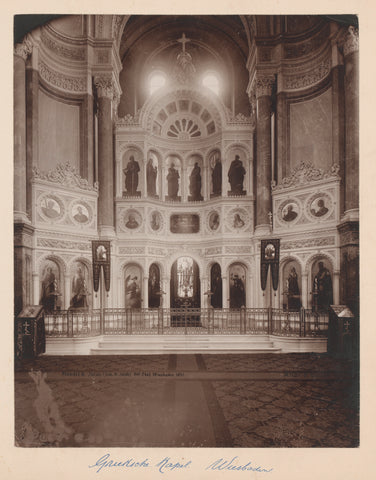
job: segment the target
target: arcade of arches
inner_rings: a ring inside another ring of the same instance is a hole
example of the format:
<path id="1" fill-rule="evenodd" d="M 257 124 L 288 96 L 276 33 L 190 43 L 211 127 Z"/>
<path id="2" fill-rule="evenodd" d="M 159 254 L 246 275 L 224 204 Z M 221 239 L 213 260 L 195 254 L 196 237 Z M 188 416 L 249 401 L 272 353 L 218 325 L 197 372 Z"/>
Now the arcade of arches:
<path id="1" fill-rule="evenodd" d="M 355 25 L 345 25 L 325 16 L 165 16 L 75 15 L 58 17 L 33 30 L 14 45 L 14 97 L 15 173 L 14 206 L 15 244 L 15 314 L 26 305 L 44 303 L 47 309 L 98 308 L 100 298 L 93 293 L 91 240 L 111 240 L 111 289 L 103 298 L 106 307 L 130 307 L 187 306 L 229 308 L 270 306 L 286 309 L 312 308 L 316 284 L 325 285 L 322 305 L 346 304 L 358 312 L 358 33 Z M 279 286 L 275 294 L 263 293 L 260 281 L 260 239 L 275 238 L 281 239 Z M 57 292 L 54 305 L 48 305 L 51 291 Z"/>

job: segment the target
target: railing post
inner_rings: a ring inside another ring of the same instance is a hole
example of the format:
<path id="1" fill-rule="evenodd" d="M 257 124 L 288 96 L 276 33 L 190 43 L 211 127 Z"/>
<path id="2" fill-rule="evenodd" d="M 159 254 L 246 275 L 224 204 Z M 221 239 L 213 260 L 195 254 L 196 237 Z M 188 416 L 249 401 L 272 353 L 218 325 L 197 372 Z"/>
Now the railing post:
<path id="1" fill-rule="evenodd" d="M 306 317 L 305 319 L 306 314 L 305 309 L 302 307 L 300 311 L 300 336 L 306 337 L 306 321 L 305 323 Z"/>
<path id="2" fill-rule="evenodd" d="M 73 336 L 73 312 L 68 310 L 67 313 L 67 334 L 69 338 L 72 338 Z"/>
<path id="3" fill-rule="evenodd" d="M 160 307 L 158 309 L 158 334 L 162 334 L 163 336 L 163 309 L 164 308 Z"/>
<path id="4" fill-rule="evenodd" d="M 214 314 L 215 312 L 213 306 L 209 307 L 208 315 L 209 327 L 209 334 L 214 334 Z"/>
<path id="5" fill-rule="evenodd" d="M 269 335 L 273 333 L 272 330 L 272 307 L 268 307 L 268 333 Z"/>
<path id="6" fill-rule="evenodd" d="M 245 308 L 243 305 L 240 309 L 240 334 L 244 334 L 245 332 Z"/>

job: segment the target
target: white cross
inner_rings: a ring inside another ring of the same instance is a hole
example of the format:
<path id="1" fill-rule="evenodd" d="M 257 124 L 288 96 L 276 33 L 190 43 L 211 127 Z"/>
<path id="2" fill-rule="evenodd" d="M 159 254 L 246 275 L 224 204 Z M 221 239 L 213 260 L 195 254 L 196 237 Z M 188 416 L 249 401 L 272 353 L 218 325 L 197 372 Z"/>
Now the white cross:
<path id="1" fill-rule="evenodd" d="M 188 42 L 190 42 L 190 39 L 188 38 L 186 38 L 185 33 L 183 33 L 181 38 L 177 40 L 178 42 L 182 43 L 182 50 L 184 54 L 185 52 L 185 44 Z"/>

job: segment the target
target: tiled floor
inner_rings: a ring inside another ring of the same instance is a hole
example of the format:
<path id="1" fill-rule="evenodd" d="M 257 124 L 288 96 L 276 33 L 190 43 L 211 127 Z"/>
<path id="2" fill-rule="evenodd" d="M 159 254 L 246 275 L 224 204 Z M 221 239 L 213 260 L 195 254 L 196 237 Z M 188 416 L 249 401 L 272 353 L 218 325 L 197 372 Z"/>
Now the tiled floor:
<path id="1" fill-rule="evenodd" d="M 198 355 L 105 356 L 72 356 L 62 357 L 46 356 L 17 365 L 15 376 L 15 429 L 16 444 L 20 446 L 73 447 L 103 446 L 172 447 L 355 447 L 359 444 L 358 389 L 356 370 L 350 362 L 318 354 Z"/>

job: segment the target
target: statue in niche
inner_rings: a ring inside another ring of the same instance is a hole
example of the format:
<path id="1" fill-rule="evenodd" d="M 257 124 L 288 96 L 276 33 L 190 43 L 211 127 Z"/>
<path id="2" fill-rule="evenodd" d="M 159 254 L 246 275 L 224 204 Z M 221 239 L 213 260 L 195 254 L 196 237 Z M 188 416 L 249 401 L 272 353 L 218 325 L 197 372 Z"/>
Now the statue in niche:
<path id="1" fill-rule="evenodd" d="M 232 162 L 230 168 L 228 172 L 228 177 L 231 188 L 231 194 L 238 195 L 245 195 L 243 188 L 244 177 L 246 172 L 240 159 L 239 155 L 236 155 L 234 160 Z"/>
<path id="2" fill-rule="evenodd" d="M 328 269 L 325 267 L 323 261 L 318 263 L 319 268 L 318 272 L 314 278 L 314 286 L 313 290 L 314 302 L 314 306 L 318 312 L 326 312 L 331 304 L 333 303 L 333 297 L 332 282 L 331 275 Z"/>
<path id="3" fill-rule="evenodd" d="M 147 166 L 147 192 L 148 196 L 154 197 L 157 196 L 156 191 L 156 184 L 157 174 L 158 170 L 156 165 L 155 167 L 152 159 L 151 157 L 148 161 Z"/>
<path id="4" fill-rule="evenodd" d="M 46 271 L 44 277 L 42 281 L 42 289 L 40 301 L 40 305 L 43 305 L 46 313 L 50 313 L 56 310 L 57 304 L 57 298 L 60 294 L 58 292 L 58 285 L 55 274 L 51 266 L 47 266 Z"/>
<path id="5" fill-rule="evenodd" d="M 88 294 L 86 286 L 86 282 L 84 274 L 81 266 L 78 266 L 72 282 L 72 297 L 70 302 L 70 306 L 74 308 L 88 308 L 87 296 Z"/>
<path id="6" fill-rule="evenodd" d="M 216 158 L 215 162 L 216 162 L 212 171 L 212 181 L 213 195 L 218 196 L 220 196 L 222 192 L 222 167 L 221 162 L 219 156 L 216 156 Z"/>
<path id="7" fill-rule="evenodd" d="M 245 306 L 245 289 L 243 280 L 239 276 L 238 274 L 232 274 L 230 282 L 230 308 L 240 308 Z"/>
<path id="8" fill-rule="evenodd" d="M 287 279 L 287 286 L 288 308 L 289 311 L 299 311 L 301 306 L 300 291 L 298 281 L 298 275 L 296 271 L 295 267 L 292 267 L 290 271 L 289 275 Z"/>
<path id="9" fill-rule="evenodd" d="M 172 199 L 177 199 L 178 195 L 179 187 L 179 180 L 180 176 L 179 173 L 175 167 L 174 163 L 172 163 L 168 170 L 168 173 L 166 178 L 168 183 L 168 197 Z"/>
<path id="10" fill-rule="evenodd" d="M 141 292 L 139 280 L 137 276 L 128 275 L 125 280 L 126 288 L 126 294 L 125 303 L 127 308 L 141 308 Z"/>
<path id="11" fill-rule="evenodd" d="M 199 201 L 203 199 L 203 198 L 201 194 L 201 170 L 198 164 L 198 162 L 195 162 L 194 167 L 192 170 L 190 177 L 189 184 L 190 197 L 189 198 L 190 201 Z"/>
<path id="12" fill-rule="evenodd" d="M 125 175 L 125 187 L 127 195 L 136 195 L 138 194 L 137 190 L 139 179 L 138 173 L 140 169 L 139 165 L 132 155 L 130 158 L 126 168 L 123 171 Z"/>

